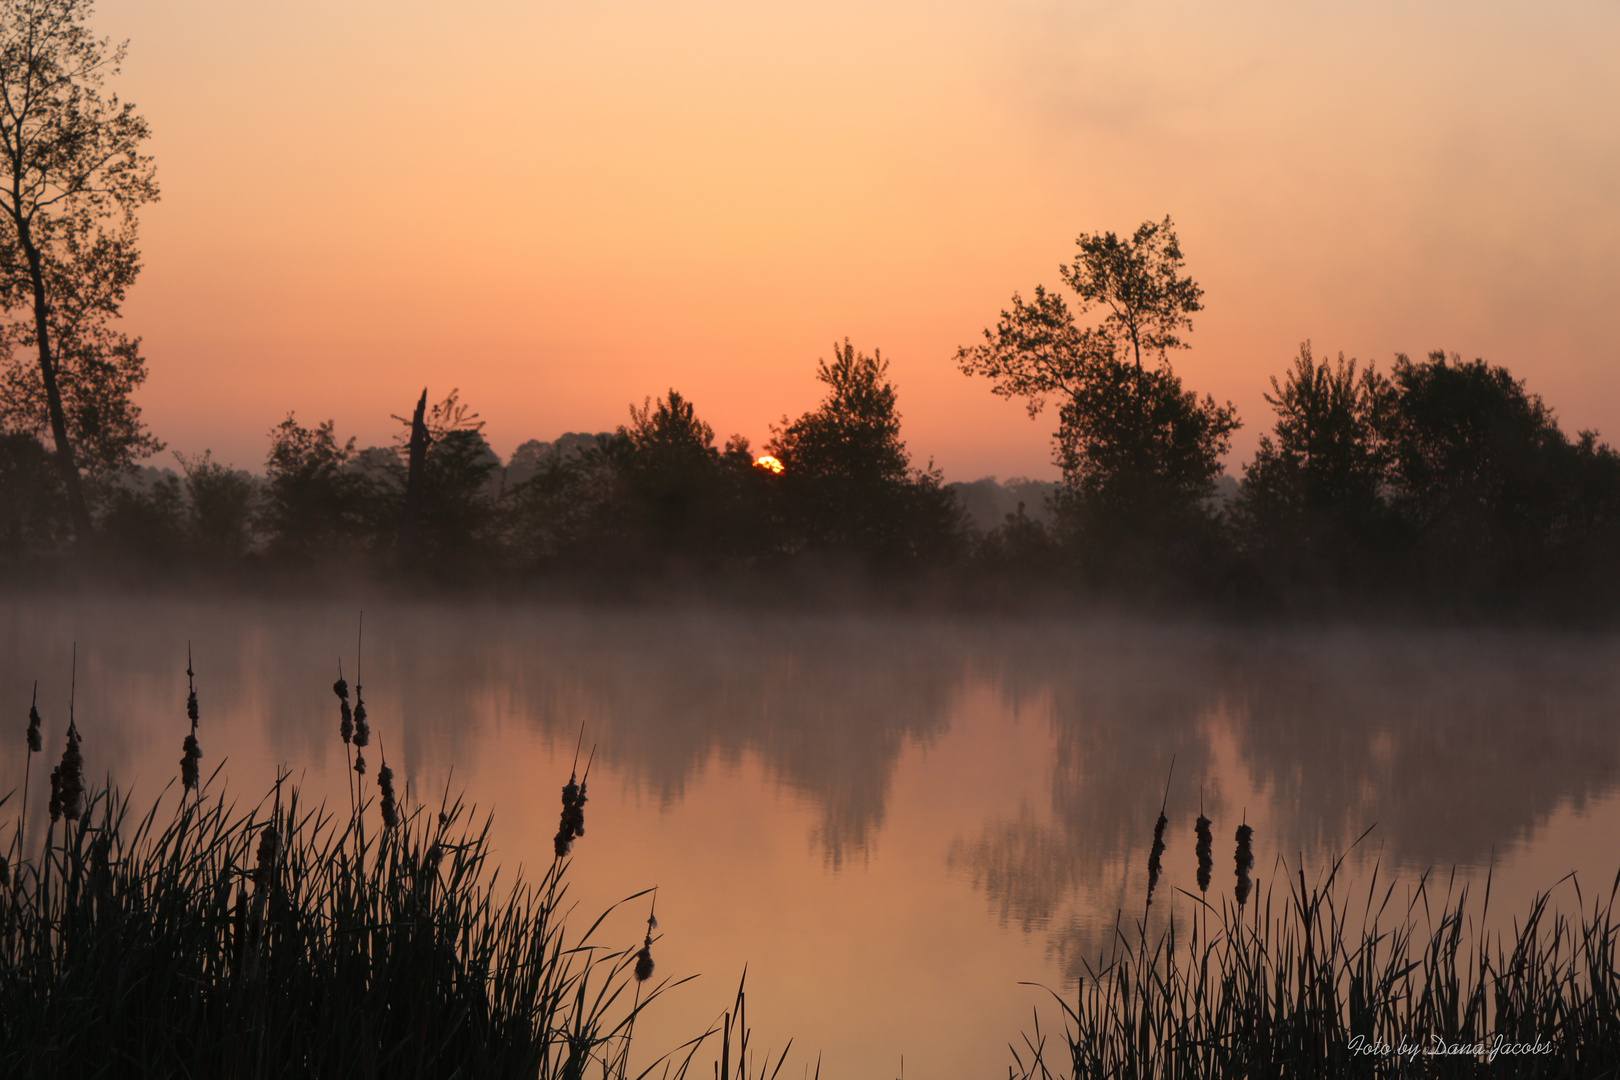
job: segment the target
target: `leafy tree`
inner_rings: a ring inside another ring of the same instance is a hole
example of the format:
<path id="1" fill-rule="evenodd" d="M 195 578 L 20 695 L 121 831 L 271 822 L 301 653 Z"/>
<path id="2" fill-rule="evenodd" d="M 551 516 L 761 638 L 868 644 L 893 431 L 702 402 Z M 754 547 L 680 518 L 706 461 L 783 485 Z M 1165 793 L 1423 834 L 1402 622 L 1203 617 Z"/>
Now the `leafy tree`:
<path id="1" fill-rule="evenodd" d="M 857 353 L 847 338 L 841 349 L 835 342 L 832 362 L 818 361 L 817 379 L 829 388 L 820 407 L 777 429 L 766 451 L 782 463 L 781 487 L 794 546 L 855 552 L 887 559 L 943 554 L 960 540 L 964 526 L 961 512 L 936 469 L 914 470 L 900 434 L 896 390 L 887 378 L 888 365 L 877 351 L 870 357 Z"/>
<path id="2" fill-rule="evenodd" d="M 303 560 L 351 552 L 369 538 L 375 527 L 377 484 L 368 473 L 349 468 L 356 456 L 353 437 L 340 445 L 335 438 L 333 421 L 329 420 L 312 429 L 301 426 L 292 413 L 271 431 L 271 449 L 266 462 L 267 480 L 260 518 L 272 553 Z"/>
<path id="3" fill-rule="evenodd" d="M 1262 437 L 1254 460 L 1246 469 L 1233 515 L 1242 541 L 1263 563 L 1263 573 L 1299 584 L 1302 578 L 1324 579 L 1337 585 L 1366 584 L 1379 546 L 1386 542 L 1390 519 L 1382 494 L 1391 452 L 1384 433 L 1396 390 L 1371 366 L 1359 371 L 1356 360 L 1316 361 L 1307 340 L 1281 383 L 1273 376 L 1266 399 L 1276 412 L 1274 432 Z"/>
<path id="4" fill-rule="evenodd" d="M 53 554 L 67 537 L 68 520 L 60 472 L 55 469 L 50 453 L 34 435 L 24 432 L 0 432 L 0 558 L 15 561 Z"/>
<path id="5" fill-rule="evenodd" d="M 135 213 L 140 205 L 158 198 L 152 160 L 139 152 L 149 128 L 131 105 L 101 91 L 106 76 L 117 73 L 126 49 L 93 36 L 86 25 L 93 6 L 90 0 L 0 0 L 0 304 L 29 314 L 7 328 L 3 341 L 11 349 L 0 384 L 0 405 L 16 427 L 50 433 L 75 532 L 82 542 L 92 534 L 92 524 L 78 469 L 120 469 L 161 446 L 143 428 L 128 393 L 145 378 L 137 342 L 108 329 L 139 267 Z M 30 370 L 14 357 L 17 348 L 33 351 L 37 364 Z"/>
<path id="6" fill-rule="evenodd" d="M 184 490 L 187 500 L 187 530 L 193 550 L 205 558 L 223 561 L 235 560 L 247 553 L 254 540 L 253 522 L 259 495 L 259 485 L 250 474 L 213 461 L 209 451 L 190 459 L 176 453 L 184 475 Z"/>
<path id="7" fill-rule="evenodd" d="M 958 350 L 957 361 L 964 373 L 987 376 L 997 396 L 1025 398 L 1032 419 L 1051 398 L 1058 401 L 1057 457 L 1070 492 L 1061 509 L 1083 532 L 1113 544 L 1131 544 L 1147 536 L 1169 536 L 1201 524 L 1232 433 L 1239 425 L 1234 408 L 1185 390 L 1169 364 L 1168 351 L 1187 347 L 1182 335 L 1191 328 L 1191 314 L 1201 309 L 1202 290 L 1181 272 L 1185 263 L 1170 219 L 1145 223 L 1126 239 L 1109 233 L 1079 235 L 1077 259 L 1059 271 L 1078 301 L 1073 312 L 1062 296 L 1038 286 L 1030 303 L 1017 296 L 982 344 Z M 1096 313 L 1101 319 L 1083 326 L 1075 318 Z"/>
<path id="8" fill-rule="evenodd" d="M 1390 378 L 1395 394 L 1381 433 L 1390 451 L 1389 483 L 1393 505 L 1412 533 L 1413 572 L 1431 586 L 1476 595 L 1523 591 L 1582 519 L 1576 468 L 1581 453 L 1598 460 L 1613 453 L 1590 437 L 1573 447 L 1560 430 L 1551 410 L 1505 369 L 1437 351 L 1420 363 L 1398 354 Z"/>

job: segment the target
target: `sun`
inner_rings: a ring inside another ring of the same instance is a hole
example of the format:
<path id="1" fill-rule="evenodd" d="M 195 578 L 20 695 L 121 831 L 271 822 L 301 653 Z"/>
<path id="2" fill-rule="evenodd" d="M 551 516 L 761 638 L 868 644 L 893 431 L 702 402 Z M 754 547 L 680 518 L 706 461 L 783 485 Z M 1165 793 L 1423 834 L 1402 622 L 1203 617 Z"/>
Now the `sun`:
<path id="1" fill-rule="evenodd" d="M 772 456 L 767 455 L 759 458 L 754 462 L 754 467 L 768 471 L 774 474 L 779 474 L 783 472 L 784 468 L 783 464 L 776 458 Z"/>

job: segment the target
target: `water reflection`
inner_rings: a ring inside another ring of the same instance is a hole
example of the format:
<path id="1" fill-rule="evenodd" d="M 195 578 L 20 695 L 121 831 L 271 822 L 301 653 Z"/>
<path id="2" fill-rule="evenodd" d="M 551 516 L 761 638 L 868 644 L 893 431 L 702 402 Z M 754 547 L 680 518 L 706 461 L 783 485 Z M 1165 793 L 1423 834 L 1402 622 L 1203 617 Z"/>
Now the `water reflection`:
<path id="1" fill-rule="evenodd" d="M 1580 829 L 1548 825 L 1593 807 L 1619 818 L 1620 742 L 1614 712 L 1620 657 L 1614 637 L 1491 632 L 1350 631 L 620 611 L 412 604 L 368 609 L 363 678 L 374 723 L 397 770 L 419 796 L 477 774 L 476 797 L 503 808 L 519 858 L 543 858 L 556 824 L 556 793 L 582 724 L 599 755 L 592 774 L 593 811 L 612 824 L 586 839 L 590 856 L 631 867 L 604 889 L 663 884 L 678 924 L 682 894 L 690 905 L 687 934 L 712 919 L 711 952 L 733 947 L 765 978 L 774 969 L 786 988 L 789 1032 L 868 1071 L 892 1062 L 861 1054 L 936 1047 L 942 1073 L 973 1059 L 992 1069 L 1030 1005 L 1012 990 L 1019 978 L 1057 982 L 1106 942 L 1117 912 L 1140 913 L 1146 849 L 1173 759 L 1166 891 L 1191 884 L 1192 822 L 1200 803 L 1216 822 L 1216 889 L 1231 887 L 1231 832 L 1242 816 L 1258 826 L 1261 879 L 1279 853 L 1319 861 L 1377 822 L 1373 852 L 1400 867 L 1500 864 L 1514 852 L 1538 851 L 1537 872 L 1585 858 L 1612 874 L 1620 850 L 1573 851 Z M 151 788 L 171 777 L 184 731 L 186 640 L 196 653 L 206 767 L 229 755 L 233 790 L 251 792 L 285 762 L 313 789 L 345 791 L 332 683 L 340 656 L 356 682 L 356 612 L 348 604 L 79 601 L 0 604 L 0 716 L 14 717 L 14 736 L 0 736 L 0 791 L 20 779 L 27 698 L 37 676 L 52 754 L 60 750 L 73 642 L 79 642 L 78 716 L 90 769 Z M 915 995 L 871 971 L 872 957 L 886 957 Z"/>

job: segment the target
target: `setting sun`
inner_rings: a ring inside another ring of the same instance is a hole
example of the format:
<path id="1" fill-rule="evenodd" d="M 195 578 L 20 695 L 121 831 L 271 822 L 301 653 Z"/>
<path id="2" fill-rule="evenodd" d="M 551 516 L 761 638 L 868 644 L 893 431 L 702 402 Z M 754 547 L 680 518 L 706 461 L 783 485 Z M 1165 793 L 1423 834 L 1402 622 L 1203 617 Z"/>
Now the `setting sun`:
<path id="1" fill-rule="evenodd" d="M 754 467 L 768 471 L 772 473 L 780 474 L 784 469 L 783 465 L 777 458 L 767 455 L 759 458 L 754 462 Z"/>

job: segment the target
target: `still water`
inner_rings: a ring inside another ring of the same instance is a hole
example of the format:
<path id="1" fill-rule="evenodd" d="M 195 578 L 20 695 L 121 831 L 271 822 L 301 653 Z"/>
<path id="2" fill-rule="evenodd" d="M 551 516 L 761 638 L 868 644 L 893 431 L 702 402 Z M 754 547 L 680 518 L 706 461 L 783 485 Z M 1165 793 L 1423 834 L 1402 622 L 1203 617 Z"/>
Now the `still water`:
<path id="1" fill-rule="evenodd" d="M 21 783 L 28 697 L 37 678 L 50 758 L 59 753 L 77 644 L 77 715 L 88 771 L 149 797 L 176 775 L 185 721 L 187 641 L 197 670 L 205 773 L 216 765 L 242 805 L 256 801 L 284 765 L 308 795 L 346 801 L 345 759 L 331 687 L 340 657 L 350 682 L 364 681 L 374 735 L 412 794 L 436 804 L 446 787 L 494 814 L 495 855 L 505 868 L 545 866 L 578 734 L 595 750 L 586 833 L 576 846 L 572 885 L 583 924 L 618 898 L 658 886 L 658 976 L 698 973 L 637 1027 L 642 1064 L 701 1030 L 729 1004 L 745 966 L 755 1047 L 795 1044 L 783 1077 L 822 1064 L 823 1076 L 899 1077 L 942 1077 L 997 1076 L 1047 995 L 1026 982 L 1061 988 L 1142 910 L 1146 855 L 1168 777 L 1169 848 L 1155 916 L 1189 910 L 1174 888 L 1195 889 L 1192 824 L 1200 805 L 1216 821 L 1216 890 L 1231 890 L 1231 834 L 1242 819 L 1256 827 L 1257 887 L 1284 890 L 1302 858 L 1309 878 L 1372 826 L 1346 862 L 1360 881 L 1395 870 L 1410 884 L 1426 869 L 1479 886 L 1492 873 L 1491 910 L 1508 918 L 1573 869 L 1589 902 L 1620 869 L 1620 638 L 1497 631 L 1279 629 L 921 618 L 564 610 L 492 605 L 369 605 L 360 655 L 355 606 L 311 602 L 0 600 L 0 794 Z M 607 922 L 607 940 L 637 943 L 647 914 L 640 904 Z"/>

